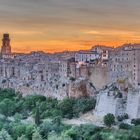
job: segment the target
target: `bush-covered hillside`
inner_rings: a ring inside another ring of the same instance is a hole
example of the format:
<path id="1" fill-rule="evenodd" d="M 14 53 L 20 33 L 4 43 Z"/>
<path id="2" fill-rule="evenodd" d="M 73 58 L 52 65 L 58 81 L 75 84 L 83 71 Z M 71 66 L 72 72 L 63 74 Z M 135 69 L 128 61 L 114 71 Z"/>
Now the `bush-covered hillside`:
<path id="1" fill-rule="evenodd" d="M 138 125 L 130 126 L 124 124 L 120 125 L 120 129 L 116 130 L 109 128 L 105 128 L 97 127 L 91 124 L 88 124 L 79 126 L 73 125 L 69 125 L 62 123 L 62 119 L 65 118 L 69 119 L 73 118 L 77 118 L 81 114 L 94 109 L 96 102 L 94 98 L 83 97 L 76 99 L 65 99 L 59 102 L 57 99 L 47 98 L 43 96 L 37 95 L 28 96 L 24 97 L 20 94 L 11 89 L 0 89 L 0 140 L 140 140 L 140 124 L 136 123 Z"/>

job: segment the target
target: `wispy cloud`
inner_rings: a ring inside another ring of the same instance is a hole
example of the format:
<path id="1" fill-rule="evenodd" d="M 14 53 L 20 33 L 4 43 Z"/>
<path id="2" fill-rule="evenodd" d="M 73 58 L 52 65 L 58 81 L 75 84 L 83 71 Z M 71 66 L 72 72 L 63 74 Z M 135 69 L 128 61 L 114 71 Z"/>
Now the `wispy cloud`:
<path id="1" fill-rule="evenodd" d="M 22 47 L 22 51 L 33 47 L 23 47 L 33 45 L 36 50 L 36 43 L 31 43 L 28 41 L 38 41 L 37 45 L 43 46 L 46 51 L 45 45 L 53 47 L 55 51 L 56 46 L 60 50 L 64 50 L 64 47 L 68 49 L 83 48 L 93 43 L 115 44 L 117 44 L 116 42 L 122 43 L 128 40 L 138 42 L 140 35 L 140 0 L 0 0 L 0 28 L 1 32 L 11 32 L 14 42 L 19 41 L 21 43 L 14 43 L 14 49 L 19 47 L 20 44 Z M 52 40 L 60 40 L 58 41 L 48 42 Z M 77 39 L 77 42 L 72 40 Z M 58 44 L 59 48 L 55 45 Z M 89 41 L 89 43 L 86 42 Z"/>

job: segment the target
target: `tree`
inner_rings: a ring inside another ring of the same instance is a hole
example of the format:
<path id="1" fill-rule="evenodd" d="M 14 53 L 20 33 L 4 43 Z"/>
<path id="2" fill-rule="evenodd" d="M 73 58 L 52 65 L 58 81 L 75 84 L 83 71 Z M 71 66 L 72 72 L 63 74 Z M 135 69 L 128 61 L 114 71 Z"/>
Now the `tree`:
<path id="1" fill-rule="evenodd" d="M 28 140 L 25 135 L 20 136 L 22 137 L 20 137 L 19 136 L 17 140 Z"/>
<path id="2" fill-rule="evenodd" d="M 37 130 L 33 133 L 32 138 L 32 140 L 43 140 L 41 136 Z"/>
<path id="3" fill-rule="evenodd" d="M 135 125 L 132 129 L 132 135 L 137 138 L 140 138 L 140 125 L 136 126 Z"/>
<path id="4" fill-rule="evenodd" d="M 26 129 L 26 125 L 24 124 L 16 123 L 12 123 L 11 126 L 12 126 L 11 130 L 11 134 L 14 139 L 18 139 L 16 138 L 20 137 L 25 134 Z"/>
<path id="5" fill-rule="evenodd" d="M 41 95 L 30 95 L 28 96 L 27 96 L 23 99 L 25 100 L 24 104 L 25 108 L 31 110 L 35 107 L 36 107 L 37 103 L 39 103 L 45 101 L 46 101 L 46 97 Z"/>
<path id="6" fill-rule="evenodd" d="M 83 97 L 76 99 L 74 106 L 73 104 L 74 115 L 76 116 L 77 115 L 78 116 L 80 112 L 83 113 L 87 112 L 95 108 L 96 102 L 97 101 L 93 98 L 86 97 Z"/>
<path id="7" fill-rule="evenodd" d="M 127 130 L 131 128 L 131 126 L 130 125 L 125 123 L 122 123 L 119 125 L 119 129 L 126 129 Z"/>
<path id="8" fill-rule="evenodd" d="M 61 116 L 56 116 L 58 117 L 53 118 L 52 123 L 58 126 L 60 126 L 61 122 L 61 118 L 62 120 Z"/>
<path id="9" fill-rule="evenodd" d="M 131 124 L 133 124 L 137 126 L 138 125 L 140 125 L 140 118 L 136 119 L 132 119 Z"/>
<path id="10" fill-rule="evenodd" d="M 65 98 L 67 99 L 63 99 L 58 105 L 58 107 L 62 112 L 62 117 L 71 119 L 73 116 L 73 108 L 74 100 L 73 99 Z"/>
<path id="11" fill-rule="evenodd" d="M 36 109 L 35 116 L 35 124 L 38 125 L 41 123 L 40 118 L 40 114 L 38 106 Z"/>
<path id="12" fill-rule="evenodd" d="M 42 138 L 46 138 L 47 139 L 48 138 L 48 134 L 53 131 L 53 124 L 50 122 L 43 122 L 39 127 L 40 134 L 44 137 Z"/>
<path id="13" fill-rule="evenodd" d="M 71 138 L 67 136 L 61 135 L 60 136 L 54 133 L 52 133 L 48 136 L 48 140 L 73 140 Z"/>
<path id="14" fill-rule="evenodd" d="M 27 126 L 26 125 L 26 129 L 25 134 L 28 139 L 32 139 L 32 134 L 34 133 L 35 127 L 35 126 L 31 124 Z"/>
<path id="15" fill-rule="evenodd" d="M 77 126 L 72 126 L 71 128 L 65 131 L 64 131 L 63 135 L 71 138 L 72 139 L 77 140 L 75 139 L 82 139 L 83 138 L 82 135 L 81 136 L 81 131 L 79 131 L 79 127 Z M 81 138 L 81 137 L 82 137 L 82 138 Z"/>
<path id="16" fill-rule="evenodd" d="M 10 136 L 6 130 L 2 129 L 0 132 L 0 140 L 12 140 L 11 136 Z"/>
<path id="17" fill-rule="evenodd" d="M 110 113 L 104 116 L 104 124 L 109 127 L 111 127 L 115 122 L 115 118 L 113 114 Z"/>
<path id="18" fill-rule="evenodd" d="M 12 101 L 9 99 L 5 99 L 1 102 L 0 103 L 0 113 L 6 116 L 7 117 L 13 115 L 13 114 L 15 111 L 15 105 L 14 101 Z"/>
<path id="19" fill-rule="evenodd" d="M 15 123 L 20 123 L 22 119 L 22 115 L 18 113 L 17 112 L 14 116 Z"/>

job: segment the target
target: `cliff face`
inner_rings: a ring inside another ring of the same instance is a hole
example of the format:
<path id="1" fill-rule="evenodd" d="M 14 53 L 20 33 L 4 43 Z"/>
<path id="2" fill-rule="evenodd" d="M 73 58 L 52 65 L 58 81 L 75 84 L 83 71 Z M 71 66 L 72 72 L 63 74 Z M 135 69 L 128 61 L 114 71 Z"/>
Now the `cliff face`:
<path id="1" fill-rule="evenodd" d="M 17 91 L 21 92 L 24 96 L 32 94 L 38 94 L 43 95 L 47 97 L 51 97 L 56 98 L 61 100 L 62 99 L 66 97 L 77 98 L 82 96 L 86 97 L 87 96 L 94 96 L 94 94 L 96 91 L 93 85 L 87 79 L 81 78 L 80 78 L 76 80 L 62 79 L 56 78 L 58 79 L 52 79 L 48 82 L 40 82 L 40 83 L 36 81 L 36 83 L 34 84 L 31 83 L 25 84 L 21 82 L 14 81 L 8 80 L 10 81 L 6 80 L 3 84 L 0 84 L 0 87 L 5 88 L 13 88 Z M 15 84 L 10 84 L 12 83 L 17 83 Z"/>
<path id="2" fill-rule="evenodd" d="M 138 90 L 132 90 L 134 91 L 130 91 L 128 94 L 127 99 L 127 106 L 126 111 L 129 116 L 129 118 L 133 119 L 134 118 L 140 118 L 140 91 Z"/>
<path id="3" fill-rule="evenodd" d="M 97 94 L 97 99 L 96 106 L 94 111 L 94 115 L 100 117 L 104 117 L 106 114 L 111 113 L 115 115 L 117 118 L 117 116 L 121 116 L 125 114 L 128 114 L 129 119 L 139 118 L 140 116 L 140 90 L 138 89 L 134 89 L 129 83 L 129 81 L 125 80 L 118 80 L 117 82 L 106 86 L 104 89 L 100 90 L 98 96 Z"/>
<path id="4" fill-rule="evenodd" d="M 93 85 L 88 80 L 84 79 L 79 79 L 75 81 L 70 83 L 69 86 L 69 97 L 77 98 L 82 96 L 86 97 L 87 96 L 94 96 L 94 94 L 96 91 Z"/>
<path id="5" fill-rule="evenodd" d="M 98 90 L 102 89 L 104 86 L 108 84 L 109 78 L 109 72 L 108 67 L 103 67 L 100 65 L 98 66 L 97 66 L 93 68 L 90 69 L 90 74 L 89 78 L 92 83 L 96 88 Z"/>
<path id="6" fill-rule="evenodd" d="M 123 115 L 125 113 L 126 105 L 126 99 L 122 98 L 124 97 L 119 97 L 119 94 L 121 94 L 117 91 L 113 91 L 105 90 L 107 91 L 102 91 L 99 95 L 97 99 L 96 108 L 95 107 L 95 112 L 94 112 L 96 116 L 103 117 L 109 113 L 114 114 L 116 117 L 119 116 Z"/>

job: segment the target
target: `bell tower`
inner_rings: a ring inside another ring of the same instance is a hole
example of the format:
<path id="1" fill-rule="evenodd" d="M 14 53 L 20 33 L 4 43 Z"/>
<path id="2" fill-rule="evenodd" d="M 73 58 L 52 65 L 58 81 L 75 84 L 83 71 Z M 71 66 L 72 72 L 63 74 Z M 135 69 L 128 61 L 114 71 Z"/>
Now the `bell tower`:
<path id="1" fill-rule="evenodd" d="M 3 34 L 2 44 L 1 53 L 2 55 L 7 54 L 11 54 L 11 50 L 10 41 L 9 34 L 5 33 L 6 34 Z"/>

